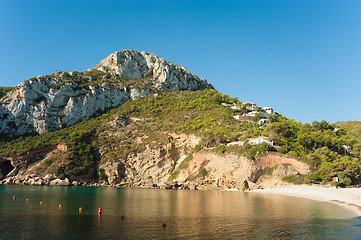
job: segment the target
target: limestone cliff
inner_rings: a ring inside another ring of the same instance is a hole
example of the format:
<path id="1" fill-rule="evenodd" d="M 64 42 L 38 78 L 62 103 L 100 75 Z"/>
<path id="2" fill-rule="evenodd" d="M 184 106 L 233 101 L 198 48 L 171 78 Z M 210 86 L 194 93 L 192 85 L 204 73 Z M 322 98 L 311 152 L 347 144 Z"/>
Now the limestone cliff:
<path id="1" fill-rule="evenodd" d="M 194 90 L 213 88 L 209 82 L 191 73 L 183 67 L 166 61 L 152 53 L 140 52 L 133 50 L 122 50 L 114 53 L 102 60 L 99 64 L 85 72 L 64 72 L 58 71 L 50 75 L 34 77 L 23 82 L 0 100 L 0 133 L 12 136 L 35 132 L 42 133 L 59 129 L 66 126 L 70 126 L 98 115 L 110 108 L 118 106 L 128 100 L 138 98 L 154 92 L 165 91 Z"/>

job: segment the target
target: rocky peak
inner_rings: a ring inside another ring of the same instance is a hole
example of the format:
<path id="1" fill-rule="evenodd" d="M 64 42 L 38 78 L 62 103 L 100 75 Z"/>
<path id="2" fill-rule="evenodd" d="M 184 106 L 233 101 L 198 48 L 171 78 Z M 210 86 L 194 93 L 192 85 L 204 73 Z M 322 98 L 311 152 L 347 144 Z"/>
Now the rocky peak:
<path id="1" fill-rule="evenodd" d="M 140 52 L 133 50 L 121 50 L 111 54 L 94 67 L 84 72 L 69 72 L 57 71 L 50 75 L 33 77 L 20 84 L 0 100 L 0 133 L 12 136 L 35 132 L 40 133 L 57 130 L 65 126 L 69 126 L 88 119 L 93 116 L 99 115 L 107 109 L 118 106 L 128 100 L 138 98 L 154 92 L 167 91 L 194 90 L 213 88 L 211 84 L 204 79 L 193 74 L 183 67 L 166 61 L 152 53 Z"/>
<path id="2" fill-rule="evenodd" d="M 105 72 L 110 72 L 117 75 L 122 78 L 136 78 L 140 79 L 149 77 L 155 80 L 155 87 L 164 90 L 194 90 L 208 88 L 213 88 L 211 84 L 204 79 L 197 76 L 191 73 L 184 67 L 166 61 L 153 53 L 141 52 L 134 50 L 120 50 L 111 54 L 97 65 L 89 70 L 99 70 Z"/>
<path id="3" fill-rule="evenodd" d="M 104 59 L 97 65 L 89 70 L 94 70 L 92 69 L 99 70 L 105 72 L 109 71 L 114 73 L 118 75 L 123 78 L 143 78 L 151 74 L 153 77 L 153 71 L 149 72 L 150 69 L 154 70 L 153 69 L 157 62 L 158 66 L 160 61 L 165 62 L 164 59 L 158 58 L 155 54 L 151 53 L 143 52 L 139 52 L 134 50 L 126 50 L 122 50 L 114 52 Z"/>

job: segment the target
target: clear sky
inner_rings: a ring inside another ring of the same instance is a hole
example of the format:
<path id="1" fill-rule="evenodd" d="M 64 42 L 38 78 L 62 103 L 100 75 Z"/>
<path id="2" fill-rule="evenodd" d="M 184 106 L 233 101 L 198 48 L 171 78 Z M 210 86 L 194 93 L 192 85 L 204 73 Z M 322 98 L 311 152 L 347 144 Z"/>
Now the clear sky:
<path id="1" fill-rule="evenodd" d="M 206 78 L 219 91 L 241 100 L 254 102 L 261 106 L 271 106 L 277 112 L 302 123 L 323 120 L 331 122 L 361 119 L 361 0 L 234 0 L 207 1 L 187 0 L 178 1 L 166 0 L 120 0 L 116 1 L 108 0 L 58 0 L 0 0 L 0 86 L 14 86 L 31 77 L 38 75 L 50 74 L 56 70 L 71 71 L 83 71 L 95 65 L 112 52 L 123 49 L 133 49 L 155 53 L 166 60 L 183 66 L 200 77 Z"/>

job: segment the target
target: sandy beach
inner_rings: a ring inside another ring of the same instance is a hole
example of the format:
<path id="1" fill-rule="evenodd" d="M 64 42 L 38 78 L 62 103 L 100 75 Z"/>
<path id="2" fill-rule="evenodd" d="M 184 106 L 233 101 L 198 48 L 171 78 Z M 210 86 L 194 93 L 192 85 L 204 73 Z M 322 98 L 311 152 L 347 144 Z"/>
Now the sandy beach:
<path id="1" fill-rule="evenodd" d="M 312 199 L 314 200 L 331 202 L 342 206 L 354 211 L 357 216 L 361 216 L 361 188 L 339 188 L 319 186 L 297 185 L 292 185 L 294 186 L 289 186 L 273 188 L 268 188 L 262 189 L 252 190 L 252 192 L 259 192 L 275 194 L 289 196 Z"/>

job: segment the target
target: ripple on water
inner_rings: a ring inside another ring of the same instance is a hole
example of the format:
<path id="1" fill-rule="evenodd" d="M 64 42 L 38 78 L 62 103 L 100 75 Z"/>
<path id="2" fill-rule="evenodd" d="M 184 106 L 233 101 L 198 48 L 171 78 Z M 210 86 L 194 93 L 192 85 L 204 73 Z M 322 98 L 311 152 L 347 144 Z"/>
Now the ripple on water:
<path id="1" fill-rule="evenodd" d="M 111 188 L 91 187 L 70 187 L 0 186 L 0 239 L 177 239 L 288 239 L 292 238 L 303 239 L 315 238 L 320 239 L 357 239 L 361 234 L 361 218 L 355 218 L 351 211 L 333 204 L 303 199 L 260 193 L 195 191 L 176 191 L 153 189 Z M 98 218 L 97 211 L 100 206 L 103 210 L 102 216 Z M 79 207 L 83 207 L 83 212 L 79 215 Z M 13 194 L 17 194 L 17 200 L 12 199 Z M 166 222 L 166 227 L 162 227 L 162 222 Z M 29 198 L 29 203 L 25 202 L 25 198 Z M 44 202 L 44 206 L 40 206 L 40 201 Z M 123 213 L 126 218 L 120 218 Z M 60 211 L 59 204 L 63 204 Z"/>

